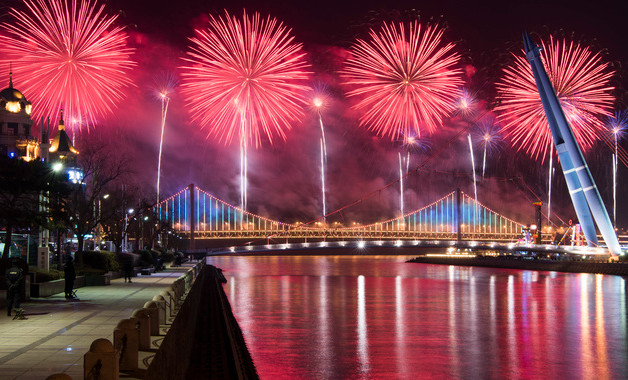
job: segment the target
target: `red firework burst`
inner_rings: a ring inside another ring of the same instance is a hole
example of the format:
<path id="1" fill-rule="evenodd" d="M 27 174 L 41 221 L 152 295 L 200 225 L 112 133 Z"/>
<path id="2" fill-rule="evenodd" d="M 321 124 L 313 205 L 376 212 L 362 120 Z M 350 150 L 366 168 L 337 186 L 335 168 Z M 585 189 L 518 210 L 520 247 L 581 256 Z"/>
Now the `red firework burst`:
<path id="1" fill-rule="evenodd" d="M 610 116 L 609 110 L 615 99 L 610 92 L 614 89 L 609 83 L 614 72 L 608 68 L 608 64 L 603 62 L 599 53 L 593 53 L 590 48 L 573 42 L 560 41 L 550 36 L 549 44 L 542 43 L 541 56 L 563 109 L 581 148 L 585 151 L 590 149 L 606 128 L 599 116 Z M 504 76 L 497 85 L 499 105 L 495 108 L 499 113 L 499 118 L 503 125 L 502 130 L 517 150 L 522 150 L 535 159 L 545 160 L 553 143 L 551 134 L 531 68 L 524 55 L 514 55 L 515 62 L 509 67 L 504 69 Z"/>
<path id="2" fill-rule="evenodd" d="M 380 30 L 370 30 L 370 40 L 358 40 L 351 49 L 352 57 L 347 60 L 346 65 L 341 74 L 350 90 L 347 95 L 357 97 L 360 101 L 353 107 L 363 113 L 359 122 L 381 136 L 388 136 L 394 141 L 401 136 L 420 135 L 420 128 L 426 127 L 429 133 L 433 133 L 442 121 L 455 107 L 455 102 L 462 84 L 461 71 L 455 67 L 461 58 L 454 50 L 455 44 L 443 42 L 443 30 L 436 25 L 424 27 L 416 21 L 409 24 L 384 24 Z"/>
<path id="3" fill-rule="evenodd" d="M 291 123 L 303 116 L 303 107 L 306 103 L 306 94 L 311 89 L 303 83 L 309 78 L 308 66 L 301 44 L 295 44 L 288 28 L 274 18 L 268 17 L 264 19 L 257 13 L 250 16 L 245 12 L 240 20 L 227 12 L 222 16 L 211 16 L 207 29 L 197 29 L 191 41 L 190 49 L 185 60 L 188 64 L 182 68 L 182 92 L 191 102 L 191 118 L 208 129 L 208 135 L 227 145 L 237 136 L 248 144 L 252 142 L 259 146 L 264 136 L 272 144 L 275 137 L 286 138 L 286 131 L 291 129 Z"/>
<path id="4" fill-rule="evenodd" d="M 26 11 L 11 8 L 10 13 L 15 20 L 1 24 L 0 45 L 0 70 L 7 73 L 11 62 L 16 82 L 34 105 L 33 112 L 35 119 L 46 115 L 56 120 L 60 109 L 64 108 L 65 122 L 72 128 L 78 128 L 82 125 L 93 126 L 97 119 L 111 113 L 114 105 L 124 98 L 124 89 L 132 84 L 128 74 L 135 64 L 130 58 L 134 49 L 127 47 L 127 36 L 122 27 L 113 26 L 117 17 L 104 14 L 104 5 L 97 5 L 96 1 L 60 0 L 25 0 Z"/>

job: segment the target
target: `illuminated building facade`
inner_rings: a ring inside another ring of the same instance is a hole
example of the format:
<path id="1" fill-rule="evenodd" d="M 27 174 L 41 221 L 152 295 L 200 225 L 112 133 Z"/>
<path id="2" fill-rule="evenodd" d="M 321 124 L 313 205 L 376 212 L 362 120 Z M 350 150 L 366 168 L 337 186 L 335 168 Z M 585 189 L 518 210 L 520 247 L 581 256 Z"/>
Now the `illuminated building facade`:
<path id="1" fill-rule="evenodd" d="M 21 92 L 13 87 L 12 76 L 10 72 L 9 86 L 0 92 L 0 154 L 12 157 L 18 157 L 28 161 L 35 159 L 38 155 L 38 151 L 39 147 L 37 138 L 31 135 L 32 124 L 31 115 L 32 105 Z"/>

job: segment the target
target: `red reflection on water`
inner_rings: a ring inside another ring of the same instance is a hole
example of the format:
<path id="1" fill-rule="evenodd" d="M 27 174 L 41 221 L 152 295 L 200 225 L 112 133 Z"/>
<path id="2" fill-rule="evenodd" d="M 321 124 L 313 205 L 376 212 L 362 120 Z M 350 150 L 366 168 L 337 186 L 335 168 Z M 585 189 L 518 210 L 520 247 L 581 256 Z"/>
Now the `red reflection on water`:
<path id="1" fill-rule="evenodd" d="M 570 274 L 415 264 L 405 263 L 403 257 L 215 257 L 207 260 L 224 270 L 229 282 L 225 287 L 261 379 L 428 378 L 623 378 L 628 369 L 628 347 L 626 329 L 626 282 L 622 277 L 582 274 Z"/>

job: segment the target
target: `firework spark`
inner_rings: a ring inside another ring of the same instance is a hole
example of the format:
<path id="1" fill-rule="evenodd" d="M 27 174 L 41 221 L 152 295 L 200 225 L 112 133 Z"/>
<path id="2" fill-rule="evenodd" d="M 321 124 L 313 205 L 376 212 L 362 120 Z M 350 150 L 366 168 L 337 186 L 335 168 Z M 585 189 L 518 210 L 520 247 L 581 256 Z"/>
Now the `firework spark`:
<path id="1" fill-rule="evenodd" d="M 459 96 L 455 103 L 455 113 L 464 117 L 472 116 L 476 111 L 477 105 L 477 99 L 473 96 L 469 90 L 463 88 L 460 92 Z"/>
<path id="2" fill-rule="evenodd" d="M 300 44 L 295 44 L 288 28 L 274 18 L 268 17 L 264 20 L 257 12 L 250 17 L 244 10 L 242 20 L 226 13 L 223 18 L 210 15 L 208 28 L 195 30 L 196 37 L 190 38 L 191 45 L 185 61 L 189 64 L 183 67 L 182 80 L 182 92 L 191 102 L 191 118 L 208 129 L 208 136 L 228 144 L 237 136 L 240 144 L 240 166 L 241 208 L 246 210 L 247 196 L 248 146 L 252 143 L 259 147 L 264 136 L 272 144 L 275 137 L 286 138 L 286 131 L 291 129 L 291 123 L 303 116 L 303 107 L 306 103 L 306 94 L 310 89 L 303 82 L 309 78 L 308 65 Z"/>
<path id="3" fill-rule="evenodd" d="M 124 99 L 125 89 L 132 84 L 129 74 L 135 63 L 130 59 L 134 49 L 127 46 L 128 36 L 122 27 L 115 26 L 116 15 L 109 16 L 104 11 L 104 5 L 98 5 L 97 1 L 87 0 L 81 2 L 77 0 L 24 0 L 25 10 L 11 9 L 9 12 L 13 19 L 0 24 L 0 69 L 7 72 L 11 62 L 14 74 L 21 88 L 37 106 L 33 110 L 34 120 L 43 117 L 56 118 L 62 107 L 70 128 L 77 129 L 82 125 L 93 126 L 98 119 L 112 113 L 114 105 Z"/>
<path id="4" fill-rule="evenodd" d="M 425 127 L 430 134 L 436 130 L 444 118 L 453 111 L 462 81 L 461 72 L 456 66 L 460 59 L 454 44 L 443 42 L 443 30 L 437 26 L 423 26 L 417 22 L 408 24 L 384 24 L 379 31 L 370 30 L 370 40 L 358 40 L 351 49 L 352 57 L 347 60 L 345 69 L 340 73 L 349 89 L 348 95 L 359 99 L 354 108 L 363 113 L 359 123 L 382 136 L 387 136 L 394 140 L 398 139 L 400 135 L 421 135 L 421 129 Z"/>
<path id="5" fill-rule="evenodd" d="M 478 132 L 475 138 L 476 142 L 482 144 L 483 148 L 482 173 L 483 178 L 485 174 L 486 162 L 487 154 L 490 154 L 494 150 L 498 148 L 502 140 L 501 136 L 499 132 L 499 127 L 496 122 L 493 118 L 489 118 L 481 121 L 477 126 Z"/>
<path id="6" fill-rule="evenodd" d="M 613 89 L 609 82 L 614 72 L 603 61 L 599 53 L 592 52 L 590 48 L 574 42 L 560 41 L 550 36 L 549 44 L 542 43 L 541 54 L 549 76 L 579 145 L 585 151 L 592 147 L 605 127 L 599 116 L 609 116 L 609 110 L 615 100 L 611 93 Z M 548 154 L 553 141 L 533 75 L 525 56 L 514 55 L 514 64 L 504 70 L 504 76 L 497 85 L 499 104 L 496 109 L 503 124 L 503 130 L 517 150 L 523 150 L 533 158 L 544 161 Z"/>
<path id="7" fill-rule="evenodd" d="M 611 132 L 614 142 L 614 153 L 612 157 L 613 181 L 613 215 L 614 225 L 616 225 L 617 186 L 617 175 L 619 151 L 618 148 L 618 141 L 624 137 L 628 124 L 628 115 L 624 112 L 616 112 L 612 117 L 608 118 L 607 125 L 608 130 Z"/>
<path id="8" fill-rule="evenodd" d="M 608 129 L 617 140 L 621 140 L 625 135 L 628 128 L 628 113 L 626 112 L 617 111 L 610 117 L 608 117 L 606 125 Z"/>
<path id="9" fill-rule="evenodd" d="M 187 65 L 183 67 L 182 80 L 182 92 L 191 102 L 191 117 L 208 131 L 208 136 L 228 145 L 234 138 L 244 138 L 248 146 L 252 143 L 259 147 L 264 136 L 272 143 L 276 136 L 284 139 L 293 122 L 301 118 L 309 89 L 304 83 L 309 77 L 308 66 L 301 44 L 295 44 L 288 28 L 274 18 L 269 17 L 264 19 L 257 13 L 250 16 L 245 12 L 240 20 L 226 12 L 223 17 L 210 15 L 209 25 L 203 29 L 197 29 L 186 58 Z M 242 129 L 243 117 L 246 118 L 246 128 Z"/>

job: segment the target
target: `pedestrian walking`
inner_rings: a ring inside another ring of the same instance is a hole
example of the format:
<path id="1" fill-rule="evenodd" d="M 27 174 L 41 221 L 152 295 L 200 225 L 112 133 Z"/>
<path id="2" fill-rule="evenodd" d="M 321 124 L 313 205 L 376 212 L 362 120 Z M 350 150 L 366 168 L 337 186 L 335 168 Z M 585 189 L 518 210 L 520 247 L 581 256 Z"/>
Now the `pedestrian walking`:
<path id="1" fill-rule="evenodd" d="M 124 265 L 123 269 L 125 282 L 127 282 L 132 283 L 131 279 L 133 272 L 133 256 L 129 254 L 125 256 Z"/>
<path id="2" fill-rule="evenodd" d="M 20 298 L 22 290 L 24 277 L 23 275 L 23 271 L 18 265 L 18 260 L 14 259 L 12 262 L 12 266 L 5 272 L 5 276 L 7 287 L 7 315 L 10 316 L 13 309 L 19 309 L 20 305 Z"/>
<path id="3" fill-rule="evenodd" d="M 69 300 L 75 298 L 73 291 L 74 282 L 76 277 L 75 268 L 73 263 L 73 259 L 71 255 L 68 255 L 64 266 L 65 286 L 65 298 Z"/>

